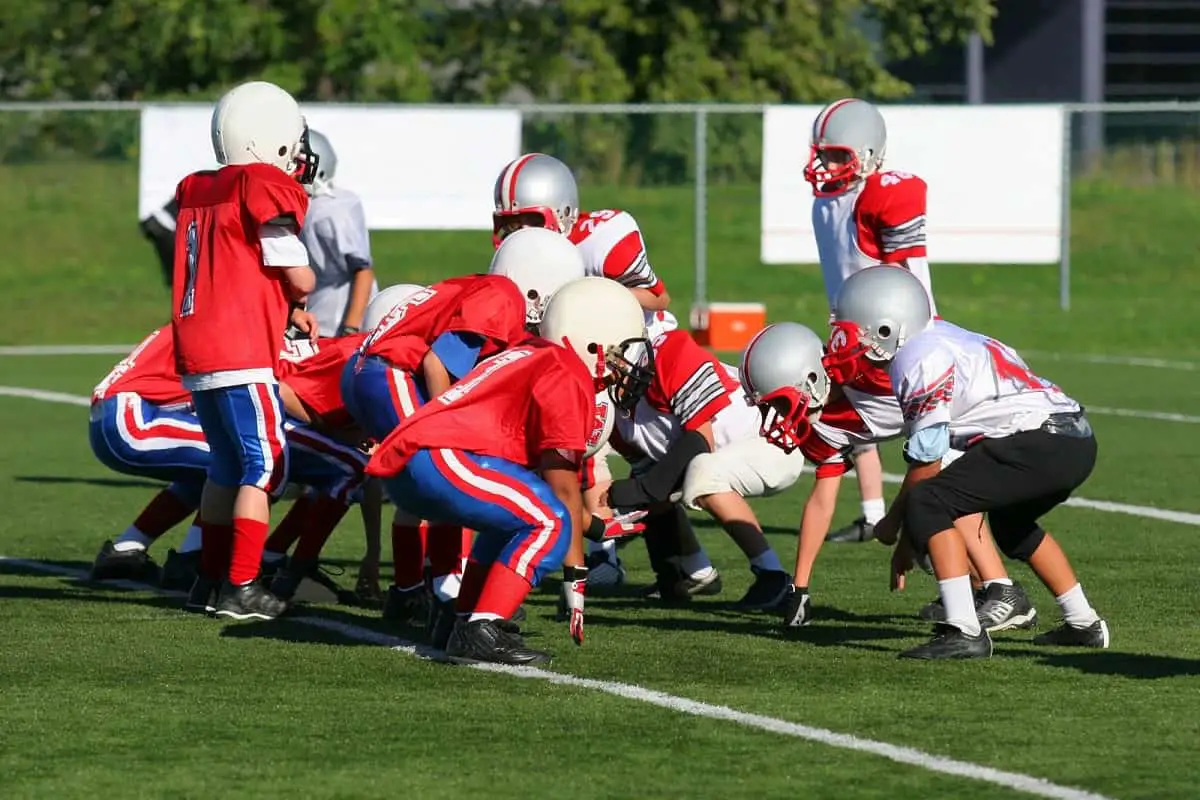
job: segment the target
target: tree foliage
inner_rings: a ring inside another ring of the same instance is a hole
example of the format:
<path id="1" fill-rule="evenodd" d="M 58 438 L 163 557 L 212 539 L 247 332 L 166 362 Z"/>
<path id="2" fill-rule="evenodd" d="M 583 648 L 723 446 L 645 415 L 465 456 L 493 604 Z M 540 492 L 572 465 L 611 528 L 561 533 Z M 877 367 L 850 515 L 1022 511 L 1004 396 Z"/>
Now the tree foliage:
<path id="1" fill-rule="evenodd" d="M 213 99 L 228 86 L 252 78 L 271 79 L 308 101 L 632 103 L 707 102 L 824 102 L 846 94 L 886 100 L 904 97 L 911 89 L 886 71 L 890 59 L 919 57 L 936 44 L 963 41 L 973 31 L 989 32 L 993 0 L 714 0 L 692 3 L 669 0 L 212 0 L 47 0 L 37 3 L 12 3 L 0 32 L 0 92 L 7 99 Z M 691 119 L 676 116 L 534 115 L 527 124 L 526 146 L 550 149 L 587 171 L 609 179 L 680 180 L 690 168 Z M 743 176 L 760 157 L 760 124 L 748 117 L 712 117 L 709 162 L 719 175 Z"/>

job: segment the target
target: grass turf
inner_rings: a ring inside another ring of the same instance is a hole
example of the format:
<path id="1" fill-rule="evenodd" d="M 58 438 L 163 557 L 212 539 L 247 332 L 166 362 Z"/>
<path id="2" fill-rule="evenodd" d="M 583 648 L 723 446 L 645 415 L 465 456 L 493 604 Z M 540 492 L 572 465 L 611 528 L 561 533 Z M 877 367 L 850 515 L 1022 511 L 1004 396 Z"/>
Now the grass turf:
<path id="1" fill-rule="evenodd" d="M 175 612 L 176 601 L 141 592 L 106 590 L 0 565 L 1 784 L 6 797 L 179 796 L 292 792 L 314 797 L 364 797 L 400 790 L 426 797 L 521 797 L 563 790 L 582 797 L 811 797 L 1016 796 L 1012 791 L 723 722 L 695 718 L 588 691 L 437 665 L 293 623 L 228 627 Z M 532 601 L 532 640 L 556 653 L 555 671 L 635 683 L 677 695 L 912 747 L 1124 798 L 1193 797 L 1200 726 L 1200 631 L 1196 626 L 1194 527 L 1073 507 L 1054 512 L 1048 521 L 1072 556 L 1092 600 L 1113 624 L 1114 649 L 1105 653 L 1034 649 L 1025 634 L 1001 634 L 992 661 L 933 665 L 896 662 L 893 655 L 927 635 L 914 610 L 934 593 L 932 581 L 919 575 L 903 595 L 886 592 L 887 552 L 876 545 L 827 547 L 812 586 L 820 617 L 798 642 L 781 640 L 767 616 L 734 613 L 727 605 L 750 583 L 744 561 L 721 533 L 698 517 L 701 535 L 726 579 L 725 593 L 684 610 L 653 610 L 628 594 L 589 599 L 587 646 L 576 649 L 552 616 L 552 592 Z M 1053 267 L 934 267 L 940 305 L 947 316 L 1034 351 L 1196 358 L 1190 225 L 1200 205 L 1191 195 L 1090 184 L 1075 188 L 1075 302 L 1070 314 L 1058 312 Z M 0 167 L 8 191 L 0 202 L 0 235 L 9 245 L 0 273 L 9 324 L 0 336 L 4 344 L 133 342 L 165 319 L 166 300 L 152 252 L 136 233 L 134 169 L 117 165 Z M 102 539 L 122 530 L 154 491 L 150 483 L 110 474 L 88 452 L 82 408 L 0 397 L 0 485 L 7 501 L 0 553 L 85 569 Z M 1083 497 L 1193 511 L 1199 432 L 1192 424 L 1095 415 L 1102 457 Z M 824 298 L 816 268 L 759 265 L 757 190 L 734 187 L 711 192 L 710 298 L 766 300 L 772 318 L 822 323 Z M 1196 372 L 1034 359 L 1035 366 L 1090 406 L 1191 413 L 1200 385 Z M 688 190 L 588 191 L 591 206 L 619 203 L 640 218 L 656 266 L 685 310 L 690 289 L 691 207 Z M 377 234 L 374 241 L 382 282 L 425 281 L 484 267 L 490 251 L 486 233 Z M 118 356 L 0 358 L 0 384 L 86 394 Z M 784 560 L 790 560 L 807 479 L 789 493 L 754 504 Z M 361 527 L 352 515 L 330 544 L 329 555 L 353 567 L 361 550 Z M 1027 584 L 1047 626 L 1057 617 L 1053 601 L 1021 565 L 1012 574 Z M 633 585 L 649 578 L 643 548 L 635 542 L 624 551 Z M 374 629 L 379 623 L 361 612 L 327 608 L 315 613 Z M 838 521 L 854 516 L 855 491 L 847 486 Z M 902 470 L 893 446 L 884 454 L 890 471 Z"/>

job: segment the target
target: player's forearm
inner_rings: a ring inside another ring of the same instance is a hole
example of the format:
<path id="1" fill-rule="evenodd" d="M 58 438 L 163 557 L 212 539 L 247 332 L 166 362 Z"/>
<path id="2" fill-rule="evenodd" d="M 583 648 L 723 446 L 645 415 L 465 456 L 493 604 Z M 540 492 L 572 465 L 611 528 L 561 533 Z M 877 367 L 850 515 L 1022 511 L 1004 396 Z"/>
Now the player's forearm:
<path id="1" fill-rule="evenodd" d="M 570 521 L 570 532 L 571 536 L 568 550 L 563 562 L 564 567 L 579 567 L 584 565 L 584 533 L 591 519 L 584 509 L 580 485 L 577 471 L 555 467 L 542 469 L 542 476 L 554 494 L 567 510 L 567 517 Z"/>
<path id="2" fill-rule="evenodd" d="M 287 383 L 280 382 L 279 387 L 282 404 L 287 415 L 296 420 L 306 423 L 311 423 L 313 420 L 307 409 L 293 390 Z"/>
<path id="3" fill-rule="evenodd" d="M 643 309 L 647 311 L 659 311 L 668 309 L 670 301 L 669 293 L 664 288 L 660 294 L 656 294 L 649 289 L 643 288 L 635 288 L 630 290 L 634 295 Z"/>
<path id="4" fill-rule="evenodd" d="M 425 356 L 422 362 L 422 372 L 429 398 L 432 399 L 440 395 L 450 387 L 452 381 L 449 372 L 441 360 L 431 349 Z"/>
<path id="5" fill-rule="evenodd" d="M 373 269 L 368 268 L 355 271 L 352 281 L 349 302 L 342 323 L 344 329 L 350 329 L 347 333 L 352 333 L 361 329 L 365 311 L 375 279 Z"/>
<path id="6" fill-rule="evenodd" d="M 282 277 L 291 299 L 296 302 L 303 302 L 316 286 L 316 279 L 315 274 L 309 266 L 299 266 L 281 268 Z"/>
<path id="7" fill-rule="evenodd" d="M 836 506 L 836 500 L 841 477 L 817 478 L 804 508 L 800 528 L 796 562 L 794 584 L 799 587 L 808 587 L 816 560 L 832 522 Z"/>
<path id="8" fill-rule="evenodd" d="M 361 512 L 364 528 L 366 550 L 365 558 L 379 559 L 381 551 L 381 523 L 383 490 L 381 481 L 375 478 L 368 478 L 363 486 Z"/>

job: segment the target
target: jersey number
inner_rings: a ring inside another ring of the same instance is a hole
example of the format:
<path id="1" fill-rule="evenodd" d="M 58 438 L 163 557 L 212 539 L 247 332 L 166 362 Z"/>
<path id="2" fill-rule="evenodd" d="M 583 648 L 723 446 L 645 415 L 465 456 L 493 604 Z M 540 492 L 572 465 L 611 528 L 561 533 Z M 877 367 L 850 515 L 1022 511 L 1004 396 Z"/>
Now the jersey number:
<path id="1" fill-rule="evenodd" d="M 1021 361 L 1014 351 L 994 340 L 987 340 L 985 346 L 991 359 L 995 375 L 1000 379 L 1012 381 L 1016 385 L 1025 389 L 1038 390 L 1049 388 L 1050 384 L 1032 373 Z"/>
<path id="2" fill-rule="evenodd" d="M 598 223 L 610 220 L 618 213 L 612 209 L 595 212 L 590 212 L 583 217 L 579 223 L 579 227 L 589 235 L 594 232 Z"/>
<path id="3" fill-rule="evenodd" d="M 187 317 L 193 314 L 195 309 L 195 288 L 199 257 L 199 244 L 197 223 L 193 220 L 188 226 L 186 233 L 186 266 L 187 272 L 184 290 L 179 312 L 180 317 Z"/>
<path id="4" fill-rule="evenodd" d="M 904 180 L 912 178 L 913 174 L 897 171 L 890 171 L 881 174 L 880 182 L 881 186 L 889 186 L 897 184 Z"/>

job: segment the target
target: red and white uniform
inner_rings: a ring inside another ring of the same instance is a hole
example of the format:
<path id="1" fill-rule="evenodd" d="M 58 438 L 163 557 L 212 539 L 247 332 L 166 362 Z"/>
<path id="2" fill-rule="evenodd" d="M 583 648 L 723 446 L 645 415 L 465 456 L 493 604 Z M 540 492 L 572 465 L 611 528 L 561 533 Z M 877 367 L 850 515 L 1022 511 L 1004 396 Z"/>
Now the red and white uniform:
<path id="1" fill-rule="evenodd" d="M 762 496 L 778 492 L 795 482 L 801 473 L 804 458 L 801 453 L 785 454 L 760 437 L 760 412 L 746 402 L 736 367 L 724 364 L 694 341 L 686 331 L 674 330 L 654 338 L 655 376 L 645 396 L 629 416 L 617 415 L 616 429 L 622 450 L 632 448 L 654 461 L 660 460 L 685 431 L 697 430 L 706 423 L 711 423 L 715 451 L 695 457 L 687 469 L 682 488 L 682 501 L 694 507 L 696 498 L 732 490 L 744 496 Z"/>
<path id="2" fill-rule="evenodd" d="M 368 335 L 360 333 L 347 336 L 324 339 L 319 348 L 313 355 L 298 361 L 283 361 L 280 366 L 280 379 L 289 386 L 299 399 L 310 411 L 318 416 L 322 425 L 327 428 L 339 428 L 352 426 L 354 422 L 343 401 L 341 390 L 342 374 L 350 357 L 356 353 Z"/>
<path id="3" fill-rule="evenodd" d="M 813 198 L 812 219 L 828 300 L 831 306 L 842 284 L 850 275 L 867 267 L 885 264 L 904 265 L 922 282 L 933 303 L 933 296 L 926 250 L 926 208 L 927 184 L 918 176 L 896 171 L 886 171 L 872 174 L 854 183 L 843 193 Z"/>
<path id="4" fill-rule="evenodd" d="M 923 429 L 941 423 L 948 423 L 952 448 L 961 449 L 982 438 L 999 438 L 1039 428 L 1052 414 L 1078 412 L 1081 406 L 1052 383 L 1034 374 L 1016 352 L 998 341 L 944 321 L 935 321 L 929 328 L 913 337 L 900 348 L 890 366 L 889 372 L 903 416 L 904 434 L 910 436 Z"/>
<path id="5" fill-rule="evenodd" d="M 539 339 L 534 339 L 483 362 L 459 382 L 408 417 L 378 446 L 368 466 L 368 474 L 383 477 L 396 476 L 418 450 L 454 450 L 504 459 L 526 469 L 535 469 L 543 451 L 556 450 L 579 463 L 593 430 L 595 404 L 594 382 L 583 363 L 570 350 Z"/>
<path id="6" fill-rule="evenodd" d="M 633 216 L 624 210 L 606 209 L 582 213 L 568 233 L 568 239 L 577 246 L 583 256 L 587 275 L 608 278 L 632 289 L 646 289 L 658 297 L 667 289 L 650 265 L 643 236 Z"/>
<path id="7" fill-rule="evenodd" d="M 297 235 L 308 208 L 308 195 L 294 179 L 271 165 L 251 164 L 195 173 L 184 178 L 176 190 L 178 213 L 173 294 L 173 332 L 179 372 L 189 390 L 200 391 L 256 383 L 275 383 L 275 370 L 289 314 L 289 301 L 282 281 L 271 268 L 307 266 L 307 254 Z"/>

